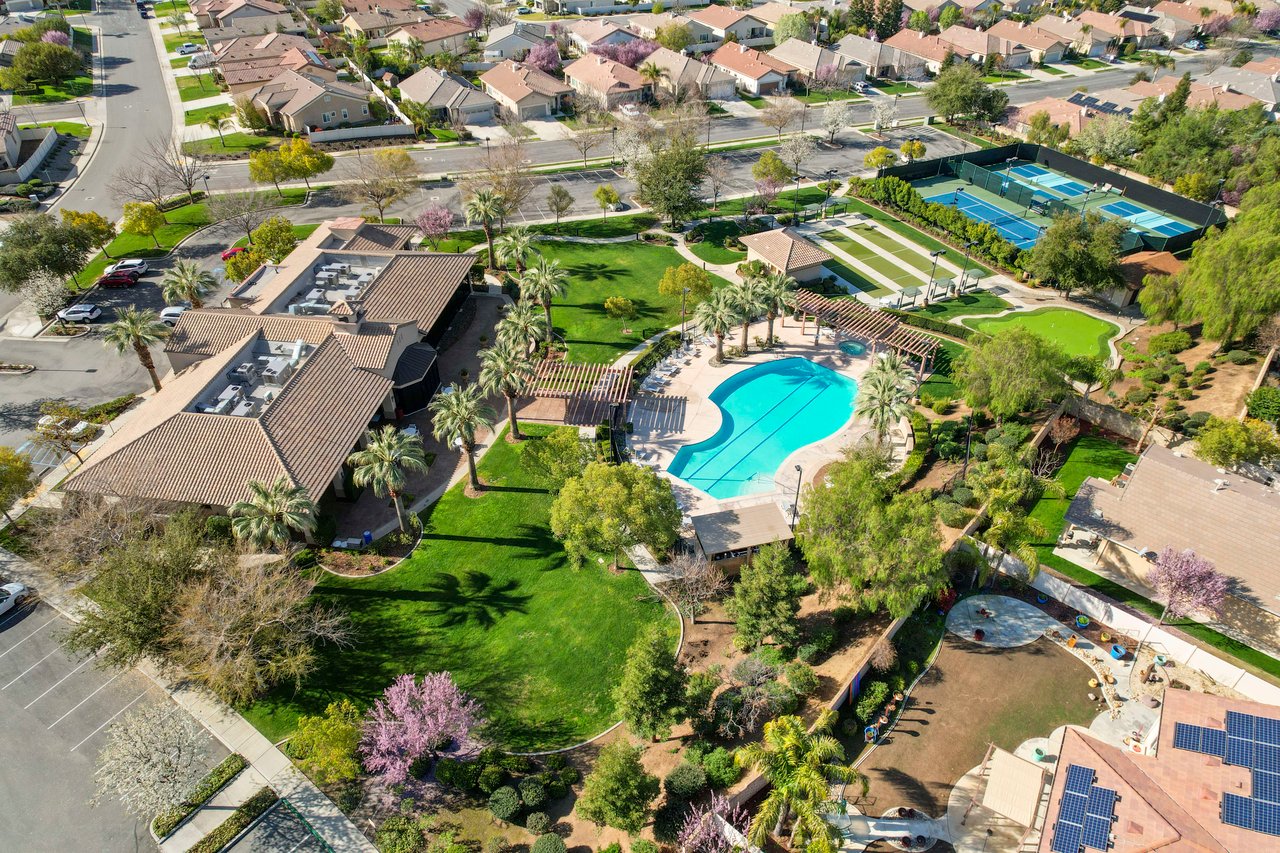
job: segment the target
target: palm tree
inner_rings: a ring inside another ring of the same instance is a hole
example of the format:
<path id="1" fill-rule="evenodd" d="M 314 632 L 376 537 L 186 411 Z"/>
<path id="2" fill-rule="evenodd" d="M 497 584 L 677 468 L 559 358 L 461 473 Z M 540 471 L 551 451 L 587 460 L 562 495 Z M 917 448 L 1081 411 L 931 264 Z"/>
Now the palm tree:
<path id="1" fill-rule="evenodd" d="M 205 119 L 204 124 L 217 132 L 221 144 L 225 145 L 225 141 L 223 135 L 223 131 L 232 127 L 232 122 L 228 117 L 221 115 L 212 115 Z"/>
<path id="2" fill-rule="evenodd" d="M 759 808 L 748 830 L 748 841 L 763 848 L 772 825 L 772 834 L 780 834 L 790 814 L 795 818 L 792 833 L 793 848 L 806 849 L 811 853 L 832 853 L 836 846 L 836 830 L 824 819 L 821 809 L 829 800 L 829 784 L 835 781 L 860 784 L 864 796 L 868 787 L 867 779 L 845 761 L 844 747 L 829 732 L 837 717 L 836 711 L 826 709 L 820 714 L 812 732 L 807 731 L 804 722 L 795 715 L 782 716 L 765 724 L 761 742 L 747 744 L 739 749 L 735 757 L 736 765 L 758 769 L 771 784 L 771 790 Z"/>
<path id="3" fill-rule="evenodd" d="M 877 376 L 873 375 L 866 377 L 858 392 L 855 414 L 869 418 L 876 433 L 878 442 L 882 444 L 894 424 L 911 412 L 910 393 L 902 383 L 894 381 L 892 376 L 882 374 Z"/>
<path id="4" fill-rule="evenodd" d="M 525 260 L 533 241 L 532 236 L 526 227 L 518 226 L 512 228 L 496 241 L 497 260 L 504 265 L 514 262 L 518 274 L 523 274 L 525 270 Z"/>
<path id="5" fill-rule="evenodd" d="M 488 269 L 496 270 L 493 234 L 493 223 L 506 215 L 505 203 L 501 195 L 490 189 L 479 189 L 465 201 L 463 208 L 464 216 L 467 224 L 479 224 L 484 232 L 488 248 Z"/>
<path id="6" fill-rule="evenodd" d="M 532 354 L 539 340 L 543 338 L 548 328 L 546 319 L 539 305 L 527 298 L 510 307 L 505 316 L 497 325 L 496 336 L 499 343 L 511 343 L 517 345 L 528 354 Z"/>
<path id="7" fill-rule="evenodd" d="M 481 486 L 476 470 L 475 453 L 477 431 L 493 427 L 494 411 L 484 402 L 481 389 L 476 385 L 461 387 L 454 385 L 450 393 L 438 393 L 428 407 L 433 416 L 433 431 L 437 439 L 448 443 L 459 442 L 467 457 L 471 485 L 474 490 L 479 490 Z"/>
<path id="8" fill-rule="evenodd" d="M 723 343 L 726 337 L 739 320 L 739 312 L 728 289 L 713 291 L 709 297 L 698 304 L 692 314 L 692 322 L 705 333 L 713 335 L 716 340 L 716 363 L 724 363 Z"/>
<path id="9" fill-rule="evenodd" d="M 521 292 L 528 298 L 542 305 L 545 313 L 546 327 L 546 341 L 550 344 L 553 328 L 551 309 L 553 300 L 565 293 L 568 275 L 561 266 L 559 261 L 540 256 L 533 266 L 528 269 L 520 281 Z"/>
<path id="10" fill-rule="evenodd" d="M 645 83 L 655 88 L 657 84 L 666 74 L 665 70 L 652 61 L 643 64 L 637 70 Z"/>
<path id="11" fill-rule="evenodd" d="M 249 497 L 232 505 L 229 509 L 234 533 L 237 538 L 251 543 L 260 548 L 284 548 L 294 531 L 308 536 L 316 527 L 317 506 L 303 486 L 296 485 L 284 474 L 269 485 L 256 481 L 248 482 Z"/>
<path id="12" fill-rule="evenodd" d="M 782 272 L 769 272 L 758 279 L 758 293 L 765 305 L 767 320 L 767 342 L 771 346 L 774 338 L 774 322 L 777 317 L 784 315 L 790 305 L 797 283 L 795 279 Z"/>
<path id="13" fill-rule="evenodd" d="M 162 291 L 165 302 L 170 305 L 186 302 L 193 308 L 200 309 L 203 305 L 203 301 L 216 287 L 216 280 L 210 272 L 201 269 L 197 261 L 181 259 L 177 261 L 173 267 L 167 271 L 162 281 Z"/>
<path id="14" fill-rule="evenodd" d="M 142 365 L 146 369 L 157 392 L 162 389 L 149 347 L 161 343 L 170 333 L 170 328 L 160 320 L 156 312 L 150 309 L 138 309 L 135 305 L 118 310 L 118 318 L 104 328 L 104 345 L 115 348 L 120 355 L 132 348 Z"/>
<path id="15" fill-rule="evenodd" d="M 378 497 L 390 496 L 394 504 L 400 531 L 408 531 L 401 498 L 407 482 L 406 474 L 410 471 L 422 472 L 428 468 L 421 437 L 403 432 L 390 424 L 379 430 L 367 431 L 365 448 L 350 453 L 346 461 L 353 466 L 353 483 L 359 487 L 371 486 Z"/>
<path id="16" fill-rule="evenodd" d="M 879 376 L 888 377 L 892 383 L 910 391 L 914 383 L 915 373 L 906 357 L 899 352 L 892 350 L 881 355 L 866 372 L 864 381 L 870 381 Z"/>
<path id="17" fill-rule="evenodd" d="M 750 324 L 755 317 L 766 310 L 766 302 L 758 279 L 748 278 L 737 284 L 730 286 L 728 292 L 738 312 L 742 330 L 741 349 L 743 354 L 748 353 L 748 333 Z"/>
<path id="18" fill-rule="evenodd" d="M 506 398 L 509 424 L 512 438 L 517 441 L 522 439 L 516 416 L 516 400 L 530 385 L 536 373 L 536 367 L 522 347 L 512 344 L 501 344 L 479 352 L 481 364 L 478 380 L 481 388 L 488 394 L 501 394 Z"/>

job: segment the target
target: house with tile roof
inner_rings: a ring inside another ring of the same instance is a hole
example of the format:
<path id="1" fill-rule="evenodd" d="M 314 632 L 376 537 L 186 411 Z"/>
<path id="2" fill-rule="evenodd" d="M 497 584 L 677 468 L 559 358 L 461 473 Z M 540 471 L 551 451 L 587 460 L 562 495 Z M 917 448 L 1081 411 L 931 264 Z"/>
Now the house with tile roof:
<path id="1" fill-rule="evenodd" d="M 251 19 L 260 18 L 274 20 L 280 17 L 289 18 L 287 7 L 272 0 L 202 0 L 192 5 L 192 11 L 202 29 L 208 27 L 223 27 L 245 22 Z"/>
<path id="2" fill-rule="evenodd" d="M 492 121 L 497 115 L 497 103 L 493 98 L 475 87 L 459 76 L 428 67 L 424 68 L 399 83 L 402 100 L 428 105 L 436 116 L 453 124 L 474 125 Z"/>
<path id="3" fill-rule="evenodd" d="M 435 18 L 405 25 L 390 32 L 386 37 L 388 45 L 399 42 L 408 45 L 415 42 L 420 43 L 422 52 L 428 56 L 443 53 L 461 54 L 466 52 L 468 41 L 475 36 L 477 30 L 460 19 L 454 18 Z"/>
<path id="4" fill-rule="evenodd" d="M 671 93 L 695 93 L 704 100 L 727 100 L 735 97 L 736 82 L 733 76 L 711 64 L 702 62 L 690 56 L 659 47 L 644 62 L 654 64 L 664 72 L 657 82 L 657 86 Z"/>
<path id="5" fill-rule="evenodd" d="M 637 35 L 612 21 L 596 19 L 582 19 L 569 24 L 567 28 L 570 42 L 580 53 L 585 54 L 595 47 L 621 45 L 638 39 Z"/>
<path id="6" fill-rule="evenodd" d="M 1275 113 L 1280 102 L 1280 73 L 1273 72 L 1265 73 L 1243 67 L 1237 68 L 1222 66 L 1200 77 L 1196 82 L 1206 86 L 1219 87 L 1229 92 L 1250 97 L 1263 104 L 1268 112 Z"/>
<path id="7" fill-rule="evenodd" d="M 622 0 L 530 0 L 529 5 L 539 12 L 555 15 L 566 15 L 593 16 L 650 12 L 654 6 L 654 0 L 638 0 L 632 4 Z M 682 5 L 686 8 L 696 6 L 706 6 L 711 0 L 682 0 Z"/>
<path id="8" fill-rule="evenodd" d="M 771 24 L 747 11 L 719 5 L 713 5 L 688 14 L 687 17 L 709 28 L 718 40 L 725 42 L 730 39 L 731 34 L 737 44 L 750 47 L 769 45 L 772 41 L 773 33 Z"/>
<path id="9" fill-rule="evenodd" d="M 1087 108 L 1063 98 L 1049 96 L 1023 106 L 1010 106 L 1006 111 L 1004 119 L 998 126 L 1002 131 L 1025 138 L 1030 131 L 1033 117 L 1040 113 L 1046 113 L 1052 125 L 1066 128 L 1069 138 L 1074 138 L 1095 115 Z"/>
<path id="10" fill-rule="evenodd" d="M 275 40 L 271 48 L 257 53 L 241 53 L 235 58 L 224 58 L 215 53 L 214 70 L 233 96 L 253 90 L 272 81 L 282 73 L 288 71 L 333 82 L 337 80 L 337 69 L 309 43 L 303 48 L 290 45 L 277 52 L 276 48 L 280 46 L 279 40 Z"/>
<path id="11" fill-rule="evenodd" d="M 1122 49 L 1133 43 L 1138 49 L 1158 46 L 1164 36 L 1145 22 L 1133 20 L 1116 14 L 1105 13 L 1093 10 L 1084 10 L 1077 15 L 1076 19 L 1079 24 L 1092 27 L 1094 31 L 1108 35 L 1112 47 Z"/>
<path id="12" fill-rule="evenodd" d="M 938 34 L 937 38 L 944 44 L 950 46 L 956 56 L 982 65 L 991 56 L 999 56 L 1005 68 L 1012 69 L 1024 67 L 1031 62 L 1031 52 L 1021 43 L 1001 36 L 989 30 L 974 29 L 957 24 L 947 28 Z"/>
<path id="13" fill-rule="evenodd" d="M 1019 45 L 1029 52 L 1030 62 L 1040 64 L 1061 62 L 1069 45 L 1062 38 L 1045 32 L 1023 21 L 1015 21 L 1011 19 L 1003 19 L 988 27 L 986 33 L 990 36 L 999 38 L 1008 43 Z"/>
<path id="14" fill-rule="evenodd" d="M 1153 6 L 1126 5 L 1117 12 L 1120 16 L 1145 23 L 1165 37 L 1166 43 L 1175 46 L 1181 45 L 1196 33 L 1199 22 L 1188 20 L 1187 7 L 1183 4 L 1164 1 Z"/>
<path id="15" fill-rule="evenodd" d="M 244 96 L 265 115 L 270 126 L 295 133 L 304 133 L 313 129 L 331 129 L 343 124 L 360 124 L 370 120 L 369 95 L 364 89 L 354 85 L 293 71 L 283 71 L 270 82 L 246 91 Z"/>
<path id="16" fill-rule="evenodd" d="M 1236 110 L 1245 108 L 1260 102 L 1256 97 L 1233 90 L 1227 81 L 1219 79 L 1205 79 L 1193 80 L 1187 98 L 1187 106 L 1191 108 L 1207 107 L 1211 105 L 1223 110 Z M 1153 81 L 1139 81 L 1126 87 L 1127 91 L 1143 99 L 1152 98 L 1162 101 L 1177 87 L 1180 79 L 1177 74 L 1168 74 Z"/>
<path id="17" fill-rule="evenodd" d="M 499 63 L 481 75 L 480 80 L 485 93 L 493 97 L 504 115 L 520 120 L 531 118 L 544 118 L 562 112 L 572 95 L 573 89 L 561 81 L 537 69 L 508 60 Z"/>
<path id="18" fill-rule="evenodd" d="M 577 60 L 565 68 L 565 79 L 574 91 L 576 103 L 593 102 L 605 110 L 613 110 L 627 103 L 640 103 L 651 96 L 651 87 L 636 70 L 601 55 L 589 54 Z"/>
<path id="19" fill-rule="evenodd" d="M 740 241 L 748 248 L 748 262 L 758 260 L 776 271 L 784 273 L 799 282 L 812 281 L 829 275 L 823 264 L 832 258 L 828 253 L 789 228 L 780 228 L 775 230 L 741 236 Z"/>
<path id="20" fill-rule="evenodd" d="M 370 9 L 348 13 L 340 23 L 345 38 L 349 40 L 364 38 L 370 48 L 385 46 L 387 37 L 398 29 L 412 24 L 432 20 L 430 15 L 416 8 L 406 9 L 392 9 L 380 6 Z"/>
<path id="21" fill-rule="evenodd" d="M 866 75 L 866 68 L 849 56 L 793 37 L 767 52 L 770 57 L 797 69 L 797 76 L 810 86 L 817 82 L 829 82 L 838 87 L 847 89 L 864 80 Z"/>
<path id="22" fill-rule="evenodd" d="M 1063 41 L 1079 56 L 1091 58 L 1101 57 L 1109 51 L 1111 40 L 1111 35 L 1091 26 L 1086 26 L 1076 19 L 1065 16 L 1046 14 L 1028 25 Z"/>
<path id="23" fill-rule="evenodd" d="M 484 56 L 487 61 L 510 59 L 521 61 L 536 47 L 549 39 L 546 26 L 538 23 L 517 21 L 510 24 L 490 29 L 483 47 Z"/>
<path id="24" fill-rule="evenodd" d="M 927 70 L 935 74 L 939 72 L 949 56 L 955 53 L 954 45 L 942 41 L 939 37 L 904 28 L 885 41 L 886 45 L 912 57 L 918 62 L 922 63 Z"/>
<path id="25" fill-rule="evenodd" d="M 793 74 L 798 73 L 798 68 L 745 45 L 729 42 L 711 54 L 710 63 L 732 76 L 736 80 L 738 87 L 753 95 L 759 96 L 780 94 L 785 92 Z"/>
<path id="26" fill-rule="evenodd" d="M 835 51 L 851 58 L 866 68 L 866 76 L 891 79 L 917 79 L 924 75 L 924 65 L 922 61 L 880 41 L 854 35 L 846 35 L 833 46 Z"/>
<path id="27" fill-rule="evenodd" d="M 664 12 L 628 15 L 626 19 L 628 29 L 645 39 L 656 40 L 659 28 L 686 27 L 693 41 L 684 49 L 684 53 L 699 54 L 714 50 L 720 46 L 722 39 L 708 26 L 681 13 Z"/>

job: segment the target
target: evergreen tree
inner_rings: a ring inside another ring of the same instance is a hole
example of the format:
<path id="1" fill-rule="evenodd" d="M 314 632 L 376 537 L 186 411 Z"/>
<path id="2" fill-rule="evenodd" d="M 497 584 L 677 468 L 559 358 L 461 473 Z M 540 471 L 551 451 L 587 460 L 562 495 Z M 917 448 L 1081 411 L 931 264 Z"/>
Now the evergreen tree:
<path id="1" fill-rule="evenodd" d="M 667 736 L 671 727 L 680 719 L 683 708 L 687 678 L 674 653 L 671 639 L 661 625 L 652 625 L 632 644 L 628 652 L 621 680 L 613 694 L 621 715 L 633 734 L 657 741 Z"/>
<path id="2" fill-rule="evenodd" d="M 577 801 L 575 811 L 579 816 L 600 826 L 610 826 L 632 833 L 638 833 L 648 819 L 650 804 L 659 793 L 660 784 L 658 778 L 646 772 L 640 761 L 643 750 L 619 739 L 603 748 L 593 770 L 585 779 L 582 792 Z"/>
<path id="3" fill-rule="evenodd" d="M 735 623 L 734 645 L 744 649 L 758 647 L 769 637 L 781 646 L 793 645 L 798 638 L 796 620 L 801 598 L 807 586 L 803 578 L 795 573 L 794 564 L 787 546 L 780 543 L 773 543 L 762 548 L 742 570 L 732 598 L 726 602 L 726 610 Z"/>

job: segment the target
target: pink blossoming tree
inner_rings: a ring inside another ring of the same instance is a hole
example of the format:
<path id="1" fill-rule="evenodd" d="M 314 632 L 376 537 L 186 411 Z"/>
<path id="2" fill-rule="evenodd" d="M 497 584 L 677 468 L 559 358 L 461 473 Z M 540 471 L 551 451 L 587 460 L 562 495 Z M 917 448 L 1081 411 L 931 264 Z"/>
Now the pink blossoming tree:
<path id="1" fill-rule="evenodd" d="M 524 63 L 548 74 L 560 73 L 562 66 L 560 52 L 554 40 L 541 43 L 530 50 Z"/>
<path id="2" fill-rule="evenodd" d="M 401 784 L 407 780 L 410 768 L 417 759 L 434 756 L 448 747 L 460 744 L 483 722 L 481 705 L 458 687 L 448 672 L 426 674 L 419 683 L 414 674 L 401 675 L 386 689 L 384 696 L 376 701 L 366 717 L 360 748 L 365 768 L 391 784 Z"/>
<path id="3" fill-rule="evenodd" d="M 1230 580 L 1216 570 L 1212 563 L 1189 550 L 1179 551 L 1167 547 L 1161 551 L 1147 577 L 1147 582 L 1167 601 L 1159 623 L 1170 617 L 1179 617 L 1201 612 L 1217 615 L 1230 587 Z"/>
<path id="4" fill-rule="evenodd" d="M 426 208 L 415 217 L 414 222 L 419 230 L 434 249 L 438 244 L 448 233 L 453 221 L 453 214 L 448 208 L 442 205 L 433 205 Z"/>
<path id="5" fill-rule="evenodd" d="M 41 37 L 41 41 L 65 47 L 70 47 L 71 43 L 69 34 L 54 30 L 50 30 L 45 32 Z"/>
<path id="6" fill-rule="evenodd" d="M 684 853 L 731 853 L 734 847 L 721 830 L 720 819 L 732 826 L 741 833 L 745 833 L 749 823 L 746 811 L 719 794 L 712 794 L 710 803 L 692 806 L 686 815 L 678 835 L 677 842 L 679 849 Z"/>

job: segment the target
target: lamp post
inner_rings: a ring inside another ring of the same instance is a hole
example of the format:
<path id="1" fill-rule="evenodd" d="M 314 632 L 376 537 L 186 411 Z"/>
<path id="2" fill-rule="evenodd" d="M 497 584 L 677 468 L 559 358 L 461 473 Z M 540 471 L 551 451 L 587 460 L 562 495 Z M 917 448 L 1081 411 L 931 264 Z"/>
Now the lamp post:
<path id="1" fill-rule="evenodd" d="M 831 188 L 830 184 L 838 170 L 831 168 L 824 172 L 825 179 L 823 184 L 824 194 L 824 199 L 822 207 L 823 218 L 825 221 L 826 215 L 826 209 L 830 196 Z"/>
<path id="2" fill-rule="evenodd" d="M 690 292 L 690 288 L 686 287 L 682 289 L 681 300 L 681 315 L 682 319 L 681 328 L 681 340 L 682 346 L 685 342 L 686 322 L 686 300 L 687 296 Z"/>
<path id="3" fill-rule="evenodd" d="M 1096 183 L 1086 190 L 1085 196 L 1081 204 L 1080 213 L 1081 211 L 1081 220 L 1083 223 L 1087 208 L 1087 204 L 1091 195 L 1099 189 Z"/>
<path id="4" fill-rule="evenodd" d="M 209 181 L 210 175 L 207 173 L 203 173 L 201 177 L 204 185 L 206 200 L 210 195 Z"/>
<path id="5" fill-rule="evenodd" d="M 617 125 L 611 126 L 611 167 L 616 165 L 617 159 L 616 143 Z"/>
<path id="6" fill-rule="evenodd" d="M 797 521 L 799 496 L 803 477 L 802 467 L 796 463 L 795 468 L 797 475 L 797 481 L 796 485 L 792 511 L 791 526 L 794 530 Z"/>
<path id="7" fill-rule="evenodd" d="M 960 281 L 957 293 L 962 292 L 964 288 L 970 259 L 970 252 L 975 243 L 974 241 L 968 241 L 965 245 L 965 249 L 964 264 Z"/>
<path id="8" fill-rule="evenodd" d="M 1203 229 L 1207 230 L 1213 217 L 1214 210 L 1223 204 L 1221 197 L 1222 189 L 1226 179 L 1225 177 L 1219 179 L 1216 192 L 1213 199 L 1209 204 L 1209 212 Z"/>
<path id="9" fill-rule="evenodd" d="M 932 290 L 934 283 L 938 258 L 944 254 L 944 250 L 937 250 L 929 254 L 933 260 L 930 277 L 925 297 L 925 304 L 927 305 L 932 294 Z"/>

